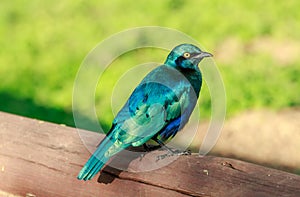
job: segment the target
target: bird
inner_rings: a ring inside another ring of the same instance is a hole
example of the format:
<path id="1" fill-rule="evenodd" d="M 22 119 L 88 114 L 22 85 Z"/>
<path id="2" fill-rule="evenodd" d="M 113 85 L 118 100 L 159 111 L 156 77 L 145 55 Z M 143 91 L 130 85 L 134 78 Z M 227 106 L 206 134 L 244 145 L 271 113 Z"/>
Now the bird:
<path id="1" fill-rule="evenodd" d="M 100 171 L 113 155 L 131 146 L 135 147 L 144 145 L 146 147 L 147 142 L 151 140 L 157 143 L 157 146 L 166 147 L 165 143 L 174 137 L 184 126 L 188 121 L 198 99 L 202 84 L 202 75 L 198 65 L 203 58 L 214 56 L 210 53 L 203 51 L 195 45 L 184 43 L 173 48 L 162 65 L 155 68 L 146 75 L 133 91 L 124 105 L 114 118 L 110 129 L 93 154 L 86 163 L 78 174 L 77 179 L 86 181 L 91 179 Z"/>

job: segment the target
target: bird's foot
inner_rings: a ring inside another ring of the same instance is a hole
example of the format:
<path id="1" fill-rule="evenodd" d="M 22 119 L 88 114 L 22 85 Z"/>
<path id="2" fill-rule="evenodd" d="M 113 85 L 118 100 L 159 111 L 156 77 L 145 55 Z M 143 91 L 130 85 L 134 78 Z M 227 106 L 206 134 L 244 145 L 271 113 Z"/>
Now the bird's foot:
<path id="1" fill-rule="evenodd" d="M 191 150 L 179 151 L 181 150 L 176 150 L 175 153 L 177 156 L 184 155 L 191 155 Z"/>
<path id="2" fill-rule="evenodd" d="M 191 155 L 191 151 L 189 150 L 184 151 L 176 150 L 175 151 L 169 152 L 165 154 L 161 155 L 158 155 L 157 158 L 156 162 L 157 161 L 161 160 L 167 157 L 176 156 L 187 155 Z"/>

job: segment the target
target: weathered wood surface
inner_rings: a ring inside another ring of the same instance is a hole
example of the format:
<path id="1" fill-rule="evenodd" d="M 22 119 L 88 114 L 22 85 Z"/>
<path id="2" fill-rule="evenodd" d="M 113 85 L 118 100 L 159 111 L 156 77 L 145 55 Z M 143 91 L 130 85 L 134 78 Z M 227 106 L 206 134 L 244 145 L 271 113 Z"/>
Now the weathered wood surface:
<path id="1" fill-rule="evenodd" d="M 152 171 L 135 173 L 118 170 L 107 166 L 102 173 L 97 175 L 92 181 L 84 182 L 76 179 L 77 174 L 90 155 L 89 151 L 84 146 L 78 134 L 76 129 L 21 117 L 0 112 L 0 195 L 7 196 L 8 193 L 20 196 L 300 196 L 300 177 L 296 175 L 256 165 L 232 159 L 208 156 L 200 157 L 196 155 L 186 156 L 181 156 L 173 162 L 166 166 Z M 151 155 L 160 154 L 156 152 L 148 154 L 143 158 L 136 158 L 132 161 L 128 160 L 127 164 L 129 169 L 138 169 L 150 164 Z M 90 146 L 100 139 L 93 132 L 83 131 L 86 138 L 90 139 Z M 118 157 L 111 161 L 118 163 Z"/>

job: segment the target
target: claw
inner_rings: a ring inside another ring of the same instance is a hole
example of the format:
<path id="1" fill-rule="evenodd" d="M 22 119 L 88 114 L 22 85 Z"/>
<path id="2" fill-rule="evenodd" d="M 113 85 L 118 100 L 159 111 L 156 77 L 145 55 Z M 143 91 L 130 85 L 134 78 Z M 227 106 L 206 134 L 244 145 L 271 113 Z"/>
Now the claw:
<path id="1" fill-rule="evenodd" d="M 178 156 L 183 155 L 191 155 L 191 150 L 187 150 L 185 151 L 179 151 L 177 152 L 176 150 L 176 153 Z"/>

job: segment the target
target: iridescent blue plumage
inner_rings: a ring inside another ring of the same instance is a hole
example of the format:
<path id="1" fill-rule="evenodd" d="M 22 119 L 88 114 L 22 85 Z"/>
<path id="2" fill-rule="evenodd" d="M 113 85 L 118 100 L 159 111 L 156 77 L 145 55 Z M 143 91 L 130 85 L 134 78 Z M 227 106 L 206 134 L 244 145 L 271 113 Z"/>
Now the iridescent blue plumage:
<path id="1" fill-rule="evenodd" d="M 80 172 L 77 178 L 81 180 L 88 180 L 92 178 L 102 169 L 105 164 L 113 155 L 130 146 L 139 146 L 144 144 L 151 139 L 161 144 L 167 140 L 175 136 L 178 131 L 187 123 L 192 112 L 196 104 L 202 84 L 202 77 L 198 65 L 203 58 L 212 56 L 211 54 L 202 51 L 196 46 L 189 44 L 183 44 L 174 48 L 168 56 L 164 64 L 151 71 L 140 83 L 133 92 L 128 100 L 119 112 L 112 123 L 112 127 L 95 152 L 88 161 Z"/>

